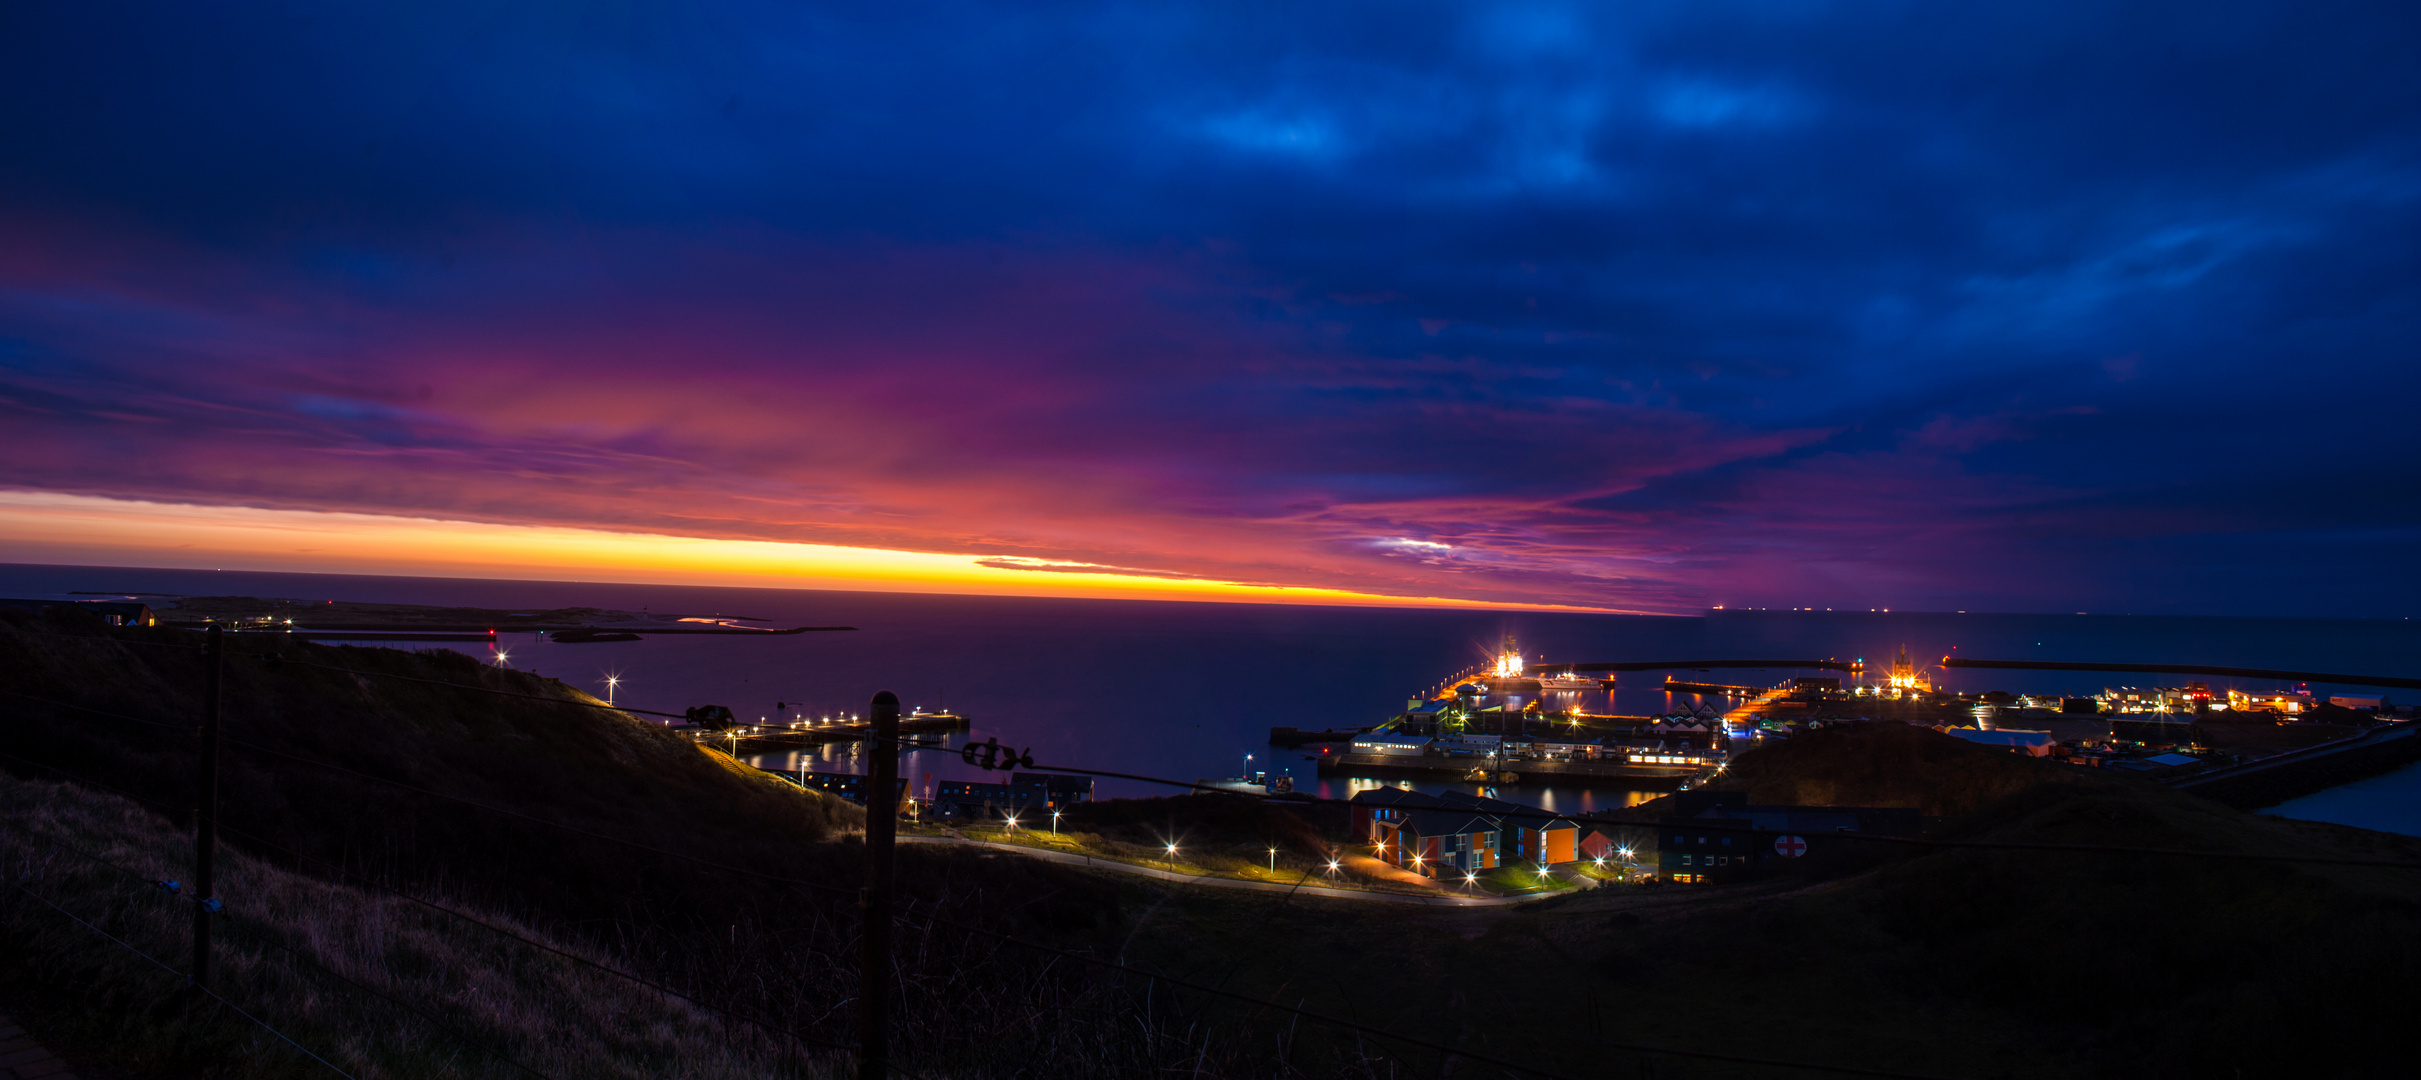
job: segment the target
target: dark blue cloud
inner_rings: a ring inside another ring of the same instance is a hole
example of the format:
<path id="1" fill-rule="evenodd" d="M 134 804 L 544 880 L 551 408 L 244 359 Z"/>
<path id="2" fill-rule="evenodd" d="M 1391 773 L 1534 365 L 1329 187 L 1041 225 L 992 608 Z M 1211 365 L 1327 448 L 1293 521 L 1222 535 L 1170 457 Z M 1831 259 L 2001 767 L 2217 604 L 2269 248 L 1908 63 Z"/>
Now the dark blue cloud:
<path id="1" fill-rule="evenodd" d="M 1083 452 L 1033 435 L 1038 418 L 1113 410 L 1103 453 L 1145 480 L 1136 513 L 1293 528 L 1261 560 L 1412 559 L 1525 595 L 1662 559 L 1656 602 L 1859 604 L 1858 566 L 1891 583 L 1891 604 L 2111 606 L 2053 584 L 2015 586 L 1992 563 L 2014 556 L 2150 607 L 2296 609 L 2256 580 L 2261 564 L 2342 567 L 2317 608 L 2400 613 L 2421 597 L 2421 578 L 2361 528 L 2411 529 L 2421 460 L 2397 443 L 2421 331 L 2421 9 L 2394 4 L 2075 4 L 1992 9 L 1921 3 L 1569 5 L 626 4 L 163 7 L 90 3 L 0 14 L 0 200 L 26 240 L 0 285 L 0 395 L 79 430 L 236 407 L 251 429 L 311 443 L 348 424 L 379 444 L 518 442 L 472 418 L 417 421 L 390 344 L 405 325 L 427 331 L 425 355 L 523 357 L 539 379 L 571 362 L 544 343 L 601 325 L 746 324 L 750 346 L 680 361 L 725 374 L 784 366 L 800 386 L 855 369 L 821 350 L 834 340 L 895 343 L 887 364 L 944 386 L 963 370 L 1014 371 L 1064 405 L 977 409 L 918 476 L 993 457 L 1063 465 Z M 327 384 L 279 401 L 225 398 L 188 374 L 196 359 L 278 381 L 251 353 L 328 358 Z M 1112 302 L 994 291 L 985 278 L 1056 280 L 1073 264 L 1143 281 Z M 2168 551 L 2212 551 L 2211 599 L 2143 583 Z M 1864 560 L 1898 536 L 1931 536 L 1969 556 L 1926 556 L 1922 581 Z M 108 491 L 108 476 L 41 465 L 6 481 Z M 129 413 L 99 406 L 111 381 L 147 386 Z M 1113 560 L 1068 541 L 1036 542 L 1036 556 Z M 863 270 L 896 255 L 935 268 L 925 277 Z M 1398 540 L 1461 545 L 1453 560 Z M 1791 569 L 1834 566 L 1815 587 Z"/>

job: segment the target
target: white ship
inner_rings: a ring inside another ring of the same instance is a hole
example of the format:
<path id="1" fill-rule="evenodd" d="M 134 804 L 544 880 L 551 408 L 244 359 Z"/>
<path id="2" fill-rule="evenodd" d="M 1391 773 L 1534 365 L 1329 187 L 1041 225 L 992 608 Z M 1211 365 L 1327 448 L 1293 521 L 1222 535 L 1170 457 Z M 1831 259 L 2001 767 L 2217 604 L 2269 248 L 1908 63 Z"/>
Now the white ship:
<path id="1" fill-rule="evenodd" d="M 1575 672 L 1546 670 L 1525 673 L 1526 663 L 1514 640 L 1507 636 L 1488 676 L 1499 684 L 1517 681 L 1535 681 L 1541 691 L 1590 691 L 1612 687 L 1613 679 L 1581 675 Z"/>

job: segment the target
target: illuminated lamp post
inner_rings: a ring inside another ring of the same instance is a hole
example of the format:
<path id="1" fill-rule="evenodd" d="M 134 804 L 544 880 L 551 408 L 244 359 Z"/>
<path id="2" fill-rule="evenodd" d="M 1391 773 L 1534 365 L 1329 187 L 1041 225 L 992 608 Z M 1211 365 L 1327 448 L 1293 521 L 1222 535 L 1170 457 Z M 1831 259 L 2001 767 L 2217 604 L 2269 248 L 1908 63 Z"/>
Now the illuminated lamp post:
<path id="1" fill-rule="evenodd" d="M 1051 814 L 1052 822 L 1051 829 L 1052 835 L 1057 835 L 1057 826 L 1062 812 L 1058 810 L 1053 810 Z"/>
<path id="2" fill-rule="evenodd" d="M 1274 866 L 1274 858 L 1276 849 L 1273 847 L 1268 848 L 1269 854 L 1269 863 L 1270 873 L 1274 876 L 1275 869 Z"/>
<path id="3" fill-rule="evenodd" d="M 620 680 L 619 675 L 609 675 L 605 680 L 608 690 L 608 700 L 609 706 L 615 704 L 615 696 Z"/>
<path id="4" fill-rule="evenodd" d="M 1178 850 L 1178 846 L 1173 843 L 1169 843 L 1165 848 L 1171 873 L 1175 873 L 1175 867 L 1174 860 Z"/>

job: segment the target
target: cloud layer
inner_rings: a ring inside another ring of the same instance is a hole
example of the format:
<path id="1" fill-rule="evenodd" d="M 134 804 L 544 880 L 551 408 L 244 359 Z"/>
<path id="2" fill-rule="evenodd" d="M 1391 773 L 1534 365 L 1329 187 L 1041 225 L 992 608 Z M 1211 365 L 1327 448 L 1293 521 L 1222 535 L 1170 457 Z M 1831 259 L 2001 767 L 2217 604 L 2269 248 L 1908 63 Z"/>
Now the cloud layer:
<path id="1" fill-rule="evenodd" d="M 2421 339 L 2421 15 L 2390 5 L 2077 5 L 2000 13 L 1915 5 L 908 5 L 673 4 L 540 11 L 429 3 L 365 13 L 296 2 L 163 12 L 98 4 L 14 15 L 0 42 L 0 102 L 13 147 L 0 161 L 0 485 L 69 494 L 954 553 L 1005 566 L 1620 608 L 1813 605 L 2403 615 L 2420 600 L 2421 458 L 2406 448 Z"/>

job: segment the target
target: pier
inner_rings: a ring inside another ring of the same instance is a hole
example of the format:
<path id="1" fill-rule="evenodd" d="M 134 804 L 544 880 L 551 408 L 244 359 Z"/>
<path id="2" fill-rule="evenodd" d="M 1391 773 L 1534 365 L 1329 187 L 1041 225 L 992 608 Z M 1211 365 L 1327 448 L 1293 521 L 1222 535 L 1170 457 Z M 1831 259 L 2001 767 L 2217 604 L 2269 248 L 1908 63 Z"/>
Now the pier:
<path id="1" fill-rule="evenodd" d="M 698 731 L 692 736 L 703 742 L 724 742 L 736 752 L 763 751 L 838 742 L 862 741 L 870 735 L 872 725 L 865 721 L 845 721 L 830 723 L 806 723 L 795 726 L 774 727 L 757 725 Z M 939 712 L 910 714 L 897 719 L 900 734 L 925 734 L 967 731 L 971 724 L 963 715 Z"/>

